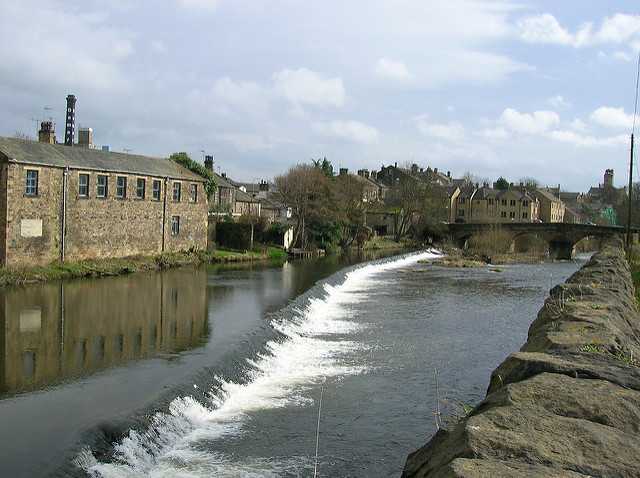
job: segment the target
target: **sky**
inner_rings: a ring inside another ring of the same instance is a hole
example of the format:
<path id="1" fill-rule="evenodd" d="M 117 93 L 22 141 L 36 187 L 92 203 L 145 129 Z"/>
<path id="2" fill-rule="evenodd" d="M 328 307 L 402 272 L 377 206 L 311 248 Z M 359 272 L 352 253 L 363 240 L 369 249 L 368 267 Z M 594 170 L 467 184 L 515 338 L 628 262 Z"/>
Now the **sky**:
<path id="1" fill-rule="evenodd" d="M 271 178 L 298 163 L 325 156 L 337 167 L 379 169 L 382 165 L 416 163 L 460 176 L 467 172 L 494 181 L 500 174 L 515 182 L 526 176 L 566 190 L 583 190 L 601 181 L 605 168 L 614 168 L 616 186 L 626 183 L 634 105 L 637 57 L 640 50 L 640 8 L 637 1 L 569 0 L 564 1 L 456 0 L 95 0 L 0 1 L 0 136 L 11 136 L 18 132 L 36 136 L 36 121 L 51 117 L 56 121 L 58 140 L 63 140 L 65 97 L 71 93 L 77 96 L 77 126 L 93 127 L 95 143 L 110 145 L 112 150 L 160 156 L 183 150 L 201 161 L 203 152 L 214 155 L 216 169 L 244 182 Z"/>

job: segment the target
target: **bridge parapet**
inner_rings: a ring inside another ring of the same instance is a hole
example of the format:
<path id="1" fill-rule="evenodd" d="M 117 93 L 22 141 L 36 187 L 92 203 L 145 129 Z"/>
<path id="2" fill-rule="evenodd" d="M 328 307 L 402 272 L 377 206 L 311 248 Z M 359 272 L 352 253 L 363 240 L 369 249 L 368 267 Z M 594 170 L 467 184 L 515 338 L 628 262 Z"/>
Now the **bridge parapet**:
<path id="1" fill-rule="evenodd" d="M 450 238 L 462 248 L 466 247 L 467 241 L 474 236 L 497 229 L 510 234 L 513 242 L 518 236 L 531 235 L 539 237 L 548 244 L 550 257 L 557 259 L 571 259 L 574 246 L 583 238 L 590 237 L 607 238 L 625 234 L 625 228 L 620 226 L 604 226 L 581 224 L 557 223 L 448 223 Z M 633 228 L 634 235 L 637 239 L 640 228 Z"/>

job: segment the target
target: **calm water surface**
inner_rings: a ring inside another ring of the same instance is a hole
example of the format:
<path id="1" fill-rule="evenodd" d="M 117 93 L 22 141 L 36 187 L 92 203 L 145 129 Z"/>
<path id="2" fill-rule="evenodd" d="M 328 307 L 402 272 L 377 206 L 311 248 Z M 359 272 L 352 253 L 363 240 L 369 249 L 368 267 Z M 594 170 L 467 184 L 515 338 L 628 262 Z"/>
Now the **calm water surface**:
<path id="1" fill-rule="evenodd" d="M 418 264 L 431 253 L 418 253 L 353 265 L 358 259 L 330 259 L 286 264 L 280 267 L 239 267 L 235 269 L 187 269 L 98 280 L 47 284 L 6 290 L 0 298 L 0 476 L 192 477 L 227 476 L 309 476 L 313 474 L 318 403 L 323 389 L 319 458 L 320 476 L 399 476 L 407 453 L 421 445 L 434 431 L 435 383 L 433 370 L 438 370 L 439 394 L 445 415 L 459 413 L 462 403 L 475 403 L 483 397 L 491 370 L 524 342 L 527 330 L 551 286 L 564 280 L 581 265 L 577 262 L 505 266 L 500 269 L 452 270 Z"/>

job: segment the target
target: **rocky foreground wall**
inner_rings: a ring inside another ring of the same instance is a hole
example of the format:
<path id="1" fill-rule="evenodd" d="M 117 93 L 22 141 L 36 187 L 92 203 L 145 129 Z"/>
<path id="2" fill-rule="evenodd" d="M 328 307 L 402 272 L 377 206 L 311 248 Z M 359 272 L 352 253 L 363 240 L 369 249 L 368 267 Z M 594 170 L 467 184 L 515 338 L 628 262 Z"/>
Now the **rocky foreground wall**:
<path id="1" fill-rule="evenodd" d="M 640 477 L 640 361 L 640 318 L 636 305 L 630 271 L 620 240 L 610 240 L 590 261 L 563 284 L 554 287 L 529 330 L 528 339 L 520 351 L 509 356 L 492 374 L 486 398 L 470 414 L 449 431 L 441 430 L 426 445 L 409 456 L 402 477 Z"/>

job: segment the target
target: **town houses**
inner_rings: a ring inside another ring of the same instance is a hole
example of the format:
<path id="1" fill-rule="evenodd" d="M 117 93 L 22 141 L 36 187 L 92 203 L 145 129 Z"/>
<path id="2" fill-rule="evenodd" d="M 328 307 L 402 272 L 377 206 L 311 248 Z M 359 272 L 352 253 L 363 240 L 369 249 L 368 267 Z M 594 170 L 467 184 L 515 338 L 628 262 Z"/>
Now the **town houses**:
<path id="1" fill-rule="evenodd" d="M 53 262 L 157 254 L 192 249 L 208 249 L 215 243 L 215 225 L 221 221 L 275 224 L 280 232 L 294 228 L 294 212 L 276 186 L 277 181 L 263 179 L 257 182 L 243 182 L 215 172 L 213 155 L 205 155 L 204 168 L 215 183 L 215 189 L 206 191 L 207 177 L 172 160 L 141 155 L 113 152 L 107 147 L 98 148 L 93 143 L 93 129 L 80 128 L 75 142 L 75 95 L 67 96 L 65 144 L 57 143 L 53 121 L 42 121 L 36 140 L 0 137 L 0 263 L 6 266 L 43 265 Z M 400 166 L 396 163 L 375 170 L 360 168 L 354 173 L 341 166 L 337 177 L 351 177 L 361 193 L 359 211 L 364 219 L 361 225 L 375 235 L 398 235 L 400 219 L 405 206 L 396 202 L 399 189 L 408 184 L 430 191 L 432 208 L 428 213 L 413 208 L 409 215 L 428 214 L 443 223 L 496 223 L 531 222 L 617 224 L 616 208 L 628 194 L 626 188 L 615 188 L 613 169 L 605 169 L 603 181 L 585 193 L 565 191 L 561 185 L 542 187 L 534 181 L 509 182 L 502 178 L 493 183 L 475 181 L 469 173 L 459 179 L 434 167 L 415 164 Z M 329 167 L 322 173 L 329 179 L 336 177 L 327 158 L 312 167 Z"/>

